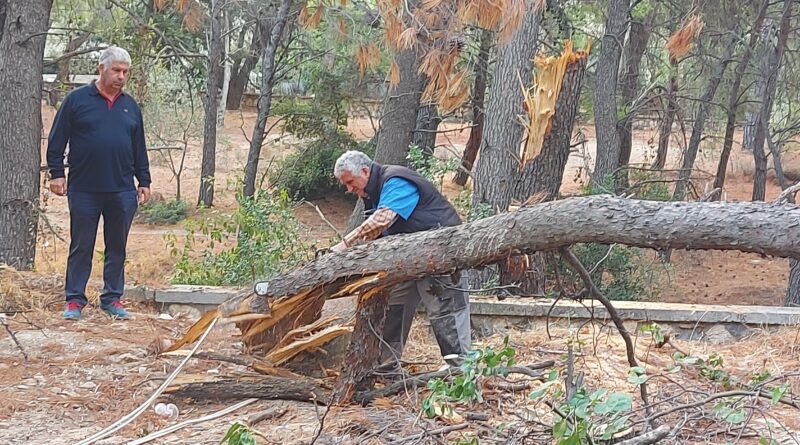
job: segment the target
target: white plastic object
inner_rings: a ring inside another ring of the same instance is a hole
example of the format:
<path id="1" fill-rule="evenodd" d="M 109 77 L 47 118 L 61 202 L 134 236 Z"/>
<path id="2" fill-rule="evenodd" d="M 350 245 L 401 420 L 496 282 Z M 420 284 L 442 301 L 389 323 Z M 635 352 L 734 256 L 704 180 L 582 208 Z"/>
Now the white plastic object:
<path id="1" fill-rule="evenodd" d="M 164 417 L 168 417 L 172 420 L 178 419 L 179 414 L 179 410 L 176 405 L 171 403 L 167 404 L 159 403 L 154 406 L 154 410 L 157 415 Z"/>

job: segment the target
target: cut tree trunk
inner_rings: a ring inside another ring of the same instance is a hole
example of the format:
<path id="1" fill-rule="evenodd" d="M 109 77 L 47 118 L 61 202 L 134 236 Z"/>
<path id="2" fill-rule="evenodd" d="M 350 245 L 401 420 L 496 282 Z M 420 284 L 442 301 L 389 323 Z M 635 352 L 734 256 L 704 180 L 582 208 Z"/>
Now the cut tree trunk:
<path id="1" fill-rule="evenodd" d="M 605 24 L 605 29 L 597 62 L 595 89 L 594 112 L 597 153 L 592 180 L 597 185 L 602 185 L 606 177 L 615 173 L 619 165 L 620 154 L 619 136 L 617 132 L 617 119 L 618 113 L 616 100 L 619 65 L 626 28 L 630 1 L 626 0 L 609 0 Z"/>
<path id="2" fill-rule="evenodd" d="M 670 63 L 670 76 L 665 97 L 666 104 L 663 117 L 660 123 L 659 130 L 659 138 L 656 156 L 652 166 L 653 170 L 661 170 L 665 168 L 668 154 L 668 150 L 672 132 L 672 128 L 677 110 L 678 72 L 678 61 L 671 58 Z"/>
<path id="3" fill-rule="evenodd" d="M 736 116 L 739 103 L 739 92 L 744 75 L 750 61 L 752 53 L 758 41 L 758 30 L 760 30 L 764 20 L 769 3 L 769 0 L 763 0 L 758 10 L 748 44 L 744 49 L 735 71 L 733 82 L 730 89 L 728 100 L 726 125 L 726 129 L 724 139 L 714 183 L 712 189 L 718 189 L 723 190 L 730 154 L 733 146 L 733 142 L 736 124 Z M 710 200 L 717 200 L 713 196 Z M 716 196 L 722 196 L 721 192 Z"/>
<path id="4" fill-rule="evenodd" d="M 530 85 L 533 66 L 532 62 L 537 50 L 537 38 L 541 12 L 535 9 L 533 2 L 527 2 L 528 8 L 522 23 L 513 34 L 508 42 L 499 44 L 496 67 L 492 80 L 490 97 L 487 109 L 483 138 L 474 174 L 473 208 L 488 206 L 493 213 L 506 212 L 511 201 L 514 185 L 513 179 L 520 166 L 520 150 L 524 135 L 524 128 L 517 117 L 524 115 L 522 85 Z"/>
<path id="5" fill-rule="evenodd" d="M 206 92 L 201 169 L 201 180 L 198 201 L 198 205 L 208 207 L 213 205 L 216 162 L 218 90 L 221 70 L 223 47 L 221 23 L 221 17 L 223 5 L 223 0 L 211 0 L 211 11 L 208 59 L 208 77 L 206 85 Z"/>
<path id="6" fill-rule="evenodd" d="M 765 48 L 765 64 L 762 68 L 764 73 L 767 77 L 754 135 L 753 148 L 755 167 L 752 201 L 764 201 L 766 194 L 766 176 L 767 162 L 764 147 L 776 91 L 781 64 L 790 32 L 792 11 L 795 0 L 785 0 L 777 40 L 774 46 L 768 43 Z"/>
<path id="7" fill-rule="evenodd" d="M 620 78 L 622 102 L 626 113 L 618 124 L 617 130 L 619 135 L 620 147 L 618 167 L 626 167 L 630 162 L 633 139 L 632 128 L 638 106 L 635 102 L 638 94 L 641 62 L 650 37 L 652 24 L 655 19 L 657 9 L 655 7 L 643 22 L 635 20 L 631 21 L 630 28 L 623 53 L 624 66 Z M 619 174 L 619 179 L 622 189 L 626 189 L 630 186 L 627 170 L 622 170 Z"/>
<path id="8" fill-rule="evenodd" d="M 265 137 L 266 122 L 271 109 L 272 91 L 275 80 L 275 63 L 277 50 L 287 22 L 290 8 L 293 0 L 282 0 L 276 19 L 271 28 L 268 41 L 264 43 L 264 49 L 261 62 L 261 83 L 257 111 L 257 117 L 250 143 L 245 171 L 244 188 L 244 195 L 251 198 L 254 194 L 256 189 L 256 180 L 262 144 Z"/>
<path id="9" fill-rule="evenodd" d="M 39 196 L 42 124 L 41 113 L 43 56 L 52 0 L 0 0 L 0 79 L 0 261 L 18 269 L 27 270 L 34 266 L 39 216 Z"/>
<path id="10" fill-rule="evenodd" d="M 704 130 L 706 120 L 711 110 L 712 102 L 726 69 L 732 58 L 739 39 L 737 29 L 739 25 L 736 21 L 729 33 L 729 38 L 726 44 L 723 54 L 711 73 L 706 90 L 700 98 L 692 129 L 692 133 L 689 144 L 685 152 L 673 195 L 673 200 L 684 200 L 688 181 L 690 180 Z"/>
<path id="11" fill-rule="evenodd" d="M 489 57 L 494 36 L 490 30 L 481 30 L 479 51 L 475 63 L 475 78 L 471 100 L 472 116 L 472 127 L 462 156 L 461 167 L 453 178 L 453 182 L 462 186 L 466 185 L 479 151 L 483 133 L 485 118 L 484 108 L 488 74 Z"/>

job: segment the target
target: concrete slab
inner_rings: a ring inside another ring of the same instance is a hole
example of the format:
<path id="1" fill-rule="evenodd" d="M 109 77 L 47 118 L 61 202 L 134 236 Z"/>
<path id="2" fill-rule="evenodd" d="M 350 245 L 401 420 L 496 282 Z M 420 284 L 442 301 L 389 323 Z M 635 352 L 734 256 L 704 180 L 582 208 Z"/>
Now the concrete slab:
<path id="1" fill-rule="evenodd" d="M 241 291 L 234 288 L 210 286 L 175 285 L 165 289 L 160 289 L 155 291 L 155 301 L 159 303 L 169 303 L 205 305 L 219 305 L 237 294 Z"/>

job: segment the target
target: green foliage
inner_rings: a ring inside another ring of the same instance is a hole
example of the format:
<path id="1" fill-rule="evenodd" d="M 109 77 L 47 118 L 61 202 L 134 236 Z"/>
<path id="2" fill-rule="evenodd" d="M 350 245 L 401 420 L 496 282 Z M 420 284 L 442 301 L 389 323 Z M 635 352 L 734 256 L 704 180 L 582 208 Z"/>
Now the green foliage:
<path id="1" fill-rule="evenodd" d="M 414 170 L 434 184 L 438 184 L 440 188 L 442 187 L 444 175 L 449 172 L 453 172 L 457 171 L 459 164 L 459 160 L 455 158 L 451 158 L 444 160 L 435 157 L 435 156 L 424 153 L 422 149 L 412 143 L 409 148 L 406 158 L 408 162 L 408 167 Z"/>
<path id="2" fill-rule="evenodd" d="M 312 77 L 314 98 L 310 100 L 295 98 L 286 98 L 275 105 L 272 110 L 273 114 L 284 119 L 282 130 L 308 141 L 306 145 L 281 160 L 276 168 L 271 171 L 269 178 L 271 185 L 281 189 L 286 189 L 294 199 L 313 199 L 333 192 L 344 193 L 345 189 L 333 175 L 333 169 L 336 159 L 347 150 L 358 150 L 364 152 L 370 156 L 374 156 L 374 146 L 368 142 L 358 142 L 344 128 L 347 123 L 347 101 L 339 85 L 342 79 L 331 73 L 321 71 Z"/>
<path id="3" fill-rule="evenodd" d="M 454 405 L 468 404 L 475 402 L 482 403 L 483 399 L 480 390 L 480 379 L 493 376 L 507 376 L 509 369 L 513 365 L 516 352 L 512 347 L 508 346 L 508 337 L 504 337 L 503 348 L 496 352 L 490 345 L 483 349 L 469 351 L 460 367 L 461 373 L 450 379 L 437 378 L 428 381 L 428 388 L 432 393 L 422 401 L 422 410 L 429 417 L 434 417 L 439 413 L 452 412 Z"/>
<path id="4" fill-rule="evenodd" d="M 560 404 L 556 417 L 556 421 L 552 427 L 552 434 L 557 445 L 579 445 L 596 443 L 609 440 L 617 433 L 625 429 L 629 417 L 623 414 L 629 412 L 632 407 L 632 397 L 628 394 L 613 392 L 609 393 L 607 389 L 601 388 L 589 394 L 584 388 L 579 388 L 571 399 Z M 550 373 L 546 382 L 532 392 L 529 398 L 536 399 L 543 399 L 547 394 L 557 399 L 564 395 L 559 383 L 559 374 L 555 370 Z"/>
<path id="5" fill-rule="evenodd" d="M 228 430 L 223 438 L 220 442 L 220 444 L 235 445 L 257 445 L 256 436 L 264 437 L 262 434 L 247 426 L 236 421 Z"/>
<path id="6" fill-rule="evenodd" d="M 152 200 L 140 206 L 138 210 L 140 216 L 143 221 L 148 224 L 175 224 L 187 217 L 188 205 L 185 201 L 176 199 L 164 202 L 156 201 Z"/>
<path id="7" fill-rule="evenodd" d="M 472 190 L 463 190 L 453 200 L 453 204 L 462 219 L 470 222 L 485 218 L 494 215 L 490 205 L 486 203 L 479 203 L 477 206 L 473 204 L 473 194 Z"/>
<path id="8" fill-rule="evenodd" d="M 299 240 L 299 227 L 292 210 L 292 202 L 284 190 L 275 196 L 263 191 L 252 197 L 246 197 L 239 193 L 237 197 L 239 208 L 230 216 L 213 213 L 201 221 L 187 221 L 183 246 L 179 250 L 176 235 L 167 235 L 167 241 L 173 255 L 178 258 L 171 281 L 175 283 L 202 285 L 242 285 L 257 279 L 268 279 L 294 266 L 305 258 L 308 249 Z M 229 240 L 235 240 L 234 244 L 230 246 Z"/>
<path id="9" fill-rule="evenodd" d="M 724 359 L 716 353 L 712 353 L 707 360 L 694 356 L 687 356 L 680 352 L 675 352 L 672 357 L 679 366 L 692 366 L 696 368 L 702 376 L 713 382 L 721 384 L 726 390 L 732 387 L 731 375 L 723 368 L 724 364 Z"/>

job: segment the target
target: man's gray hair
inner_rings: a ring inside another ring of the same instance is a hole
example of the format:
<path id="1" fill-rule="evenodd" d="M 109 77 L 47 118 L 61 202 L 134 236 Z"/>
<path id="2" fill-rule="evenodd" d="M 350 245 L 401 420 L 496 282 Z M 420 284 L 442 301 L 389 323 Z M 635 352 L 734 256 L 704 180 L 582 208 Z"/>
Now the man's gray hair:
<path id="1" fill-rule="evenodd" d="M 370 168 L 372 164 L 372 160 L 364 153 L 356 150 L 350 150 L 342 154 L 336 161 L 334 169 L 334 176 L 337 178 L 341 178 L 341 176 L 345 171 L 349 172 L 353 175 L 360 175 L 362 168 Z"/>
<path id="2" fill-rule="evenodd" d="M 111 46 L 101 52 L 99 60 L 99 64 L 104 66 L 106 68 L 110 67 L 113 62 L 124 62 L 131 66 L 131 58 L 128 52 L 124 49 L 115 46 Z"/>

